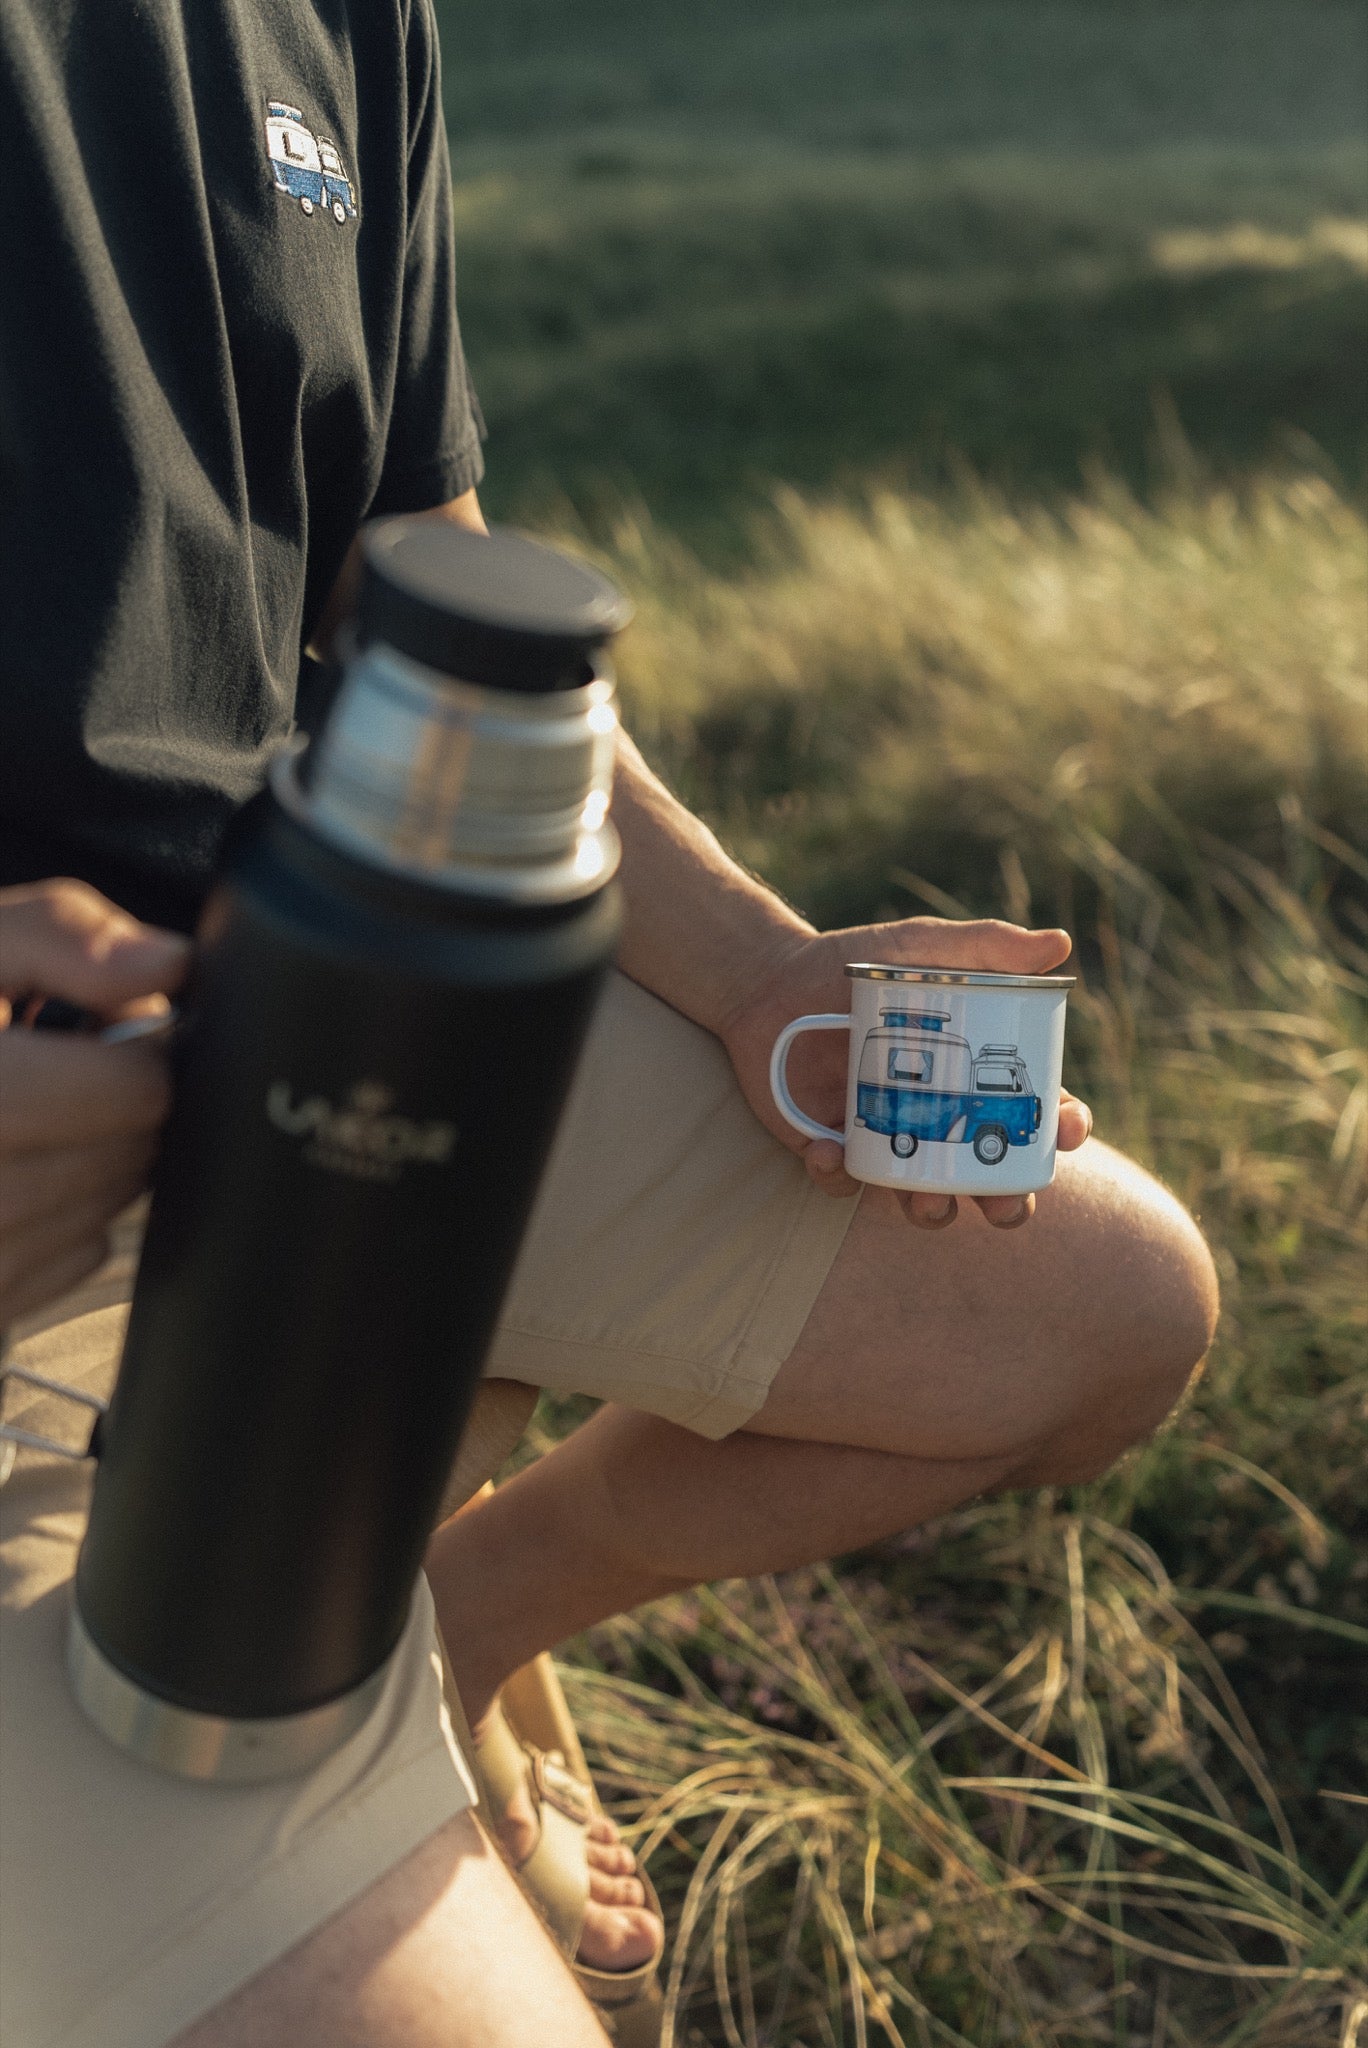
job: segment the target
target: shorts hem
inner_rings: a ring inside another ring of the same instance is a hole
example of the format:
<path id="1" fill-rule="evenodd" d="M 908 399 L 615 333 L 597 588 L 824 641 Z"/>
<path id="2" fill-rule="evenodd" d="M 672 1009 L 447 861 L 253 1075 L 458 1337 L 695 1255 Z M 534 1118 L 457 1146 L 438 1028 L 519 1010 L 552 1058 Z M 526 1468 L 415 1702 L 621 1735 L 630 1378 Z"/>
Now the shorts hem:
<path id="1" fill-rule="evenodd" d="M 159 1929 L 113 1988 L 75 2019 L 42 2036 L 41 2048 L 159 2048 L 279 1961 L 401 1863 L 452 1818 L 476 1807 L 475 1790 L 450 1730 L 445 1708 L 434 1699 L 433 1740 L 390 1772 L 368 1775 L 350 1799 L 321 1815 L 318 1822 L 288 1842 L 274 1861 L 246 1868 L 236 1883 L 214 1894 L 189 1919 Z M 420 1580 L 413 1625 L 432 1628 L 430 1597 Z M 441 1683 L 435 1671 L 423 1687 Z"/>
<path id="2" fill-rule="evenodd" d="M 835 1199 L 804 1183 L 791 1228 L 766 1277 L 745 1326 L 726 1359 L 716 1363 L 505 1321 L 485 1370 L 490 1376 L 511 1378 L 562 1394 L 581 1394 L 649 1412 L 715 1441 L 744 1426 L 763 1406 L 777 1372 L 796 1345 L 859 1207 L 859 1198 Z"/>
<path id="3" fill-rule="evenodd" d="M 829 1196 L 807 1182 L 795 1224 L 772 1271 L 737 1351 L 739 1377 L 761 1380 L 767 1391 L 777 1371 L 797 1344 L 858 1211 L 863 1194 L 847 1198 Z"/>

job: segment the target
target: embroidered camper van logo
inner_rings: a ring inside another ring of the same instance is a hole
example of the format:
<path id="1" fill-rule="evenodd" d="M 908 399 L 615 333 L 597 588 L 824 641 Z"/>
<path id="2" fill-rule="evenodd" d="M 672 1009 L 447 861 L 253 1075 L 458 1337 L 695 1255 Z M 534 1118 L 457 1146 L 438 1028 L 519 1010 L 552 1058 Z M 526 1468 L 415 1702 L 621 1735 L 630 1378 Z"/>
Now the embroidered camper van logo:
<path id="1" fill-rule="evenodd" d="M 299 108 L 280 101 L 270 101 L 265 124 L 266 147 L 276 190 L 297 202 L 305 215 L 326 210 L 340 227 L 357 216 L 356 194 L 333 141 L 310 130 Z"/>
<path id="2" fill-rule="evenodd" d="M 362 1082 L 352 1087 L 342 1105 L 333 1104 L 320 1094 L 296 1098 L 288 1081 L 274 1082 L 267 1093 L 266 1112 L 271 1123 L 286 1135 L 303 1141 L 305 1157 L 311 1165 L 372 1180 L 395 1181 L 406 1167 L 419 1164 L 446 1165 L 456 1144 L 457 1128 L 449 1122 L 416 1120 L 392 1112 L 393 1092 L 379 1082 Z"/>

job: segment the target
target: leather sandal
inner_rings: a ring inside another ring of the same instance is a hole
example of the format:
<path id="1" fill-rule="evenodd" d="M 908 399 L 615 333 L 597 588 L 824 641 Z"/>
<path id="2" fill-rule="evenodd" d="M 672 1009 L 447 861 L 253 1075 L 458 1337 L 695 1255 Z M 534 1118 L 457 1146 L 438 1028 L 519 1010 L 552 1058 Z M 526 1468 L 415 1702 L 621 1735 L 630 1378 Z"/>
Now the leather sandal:
<path id="1" fill-rule="evenodd" d="M 477 1782 L 481 1804 L 490 1817 L 506 1813 L 520 1792 L 526 1792 L 538 1821 L 537 1845 L 513 1873 L 593 2005 L 616 2048 L 658 2048 L 664 2014 L 659 1976 L 663 1941 L 655 1956 L 627 1971 L 599 1970 L 576 1961 L 589 1896 L 588 1829 L 601 1810 L 560 1682 L 550 1657 L 542 1654 L 508 1680 L 476 1743 L 457 1704 L 451 1717 Z M 663 1919 L 658 1898 L 646 1873 L 638 1868 L 648 1912 Z M 453 1691 L 448 1677 L 448 1706 Z"/>

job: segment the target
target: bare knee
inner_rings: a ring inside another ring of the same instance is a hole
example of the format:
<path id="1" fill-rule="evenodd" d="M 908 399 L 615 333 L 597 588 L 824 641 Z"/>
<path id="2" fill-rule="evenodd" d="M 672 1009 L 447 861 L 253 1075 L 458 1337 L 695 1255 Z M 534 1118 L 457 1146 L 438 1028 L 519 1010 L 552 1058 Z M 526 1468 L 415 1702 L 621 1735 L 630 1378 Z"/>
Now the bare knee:
<path id="1" fill-rule="evenodd" d="M 1023 1477 L 1030 1484 L 1076 1484 L 1102 1475 L 1125 1450 L 1151 1436 L 1172 1412 L 1199 1373 L 1215 1336 L 1219 1312 L 1219 1286 L 1213 1258 L 1195 1222 L 1167 1192 L 1149 1181 L 1150 1201 L 1145 1231 L 1129 1236 L 1124 1255 L 1109 1272 L 1096 1274 L 1097 1298 L 1106 1315 L 1106 1338 L 1080 1347 L 1078 1401 L 1073 1416 L 1029 1461 Z"/>
<path id="2" fill-rule="evenodd" d="M 1136 1435 L 1149 1433 L 1171 1412 L 1201 1367 L 1215 1337 L 1219 1312 L 1219 1287 L 1214 1261 L 1196 1223 L 1166 1191 L 1155 1188 L 1155 1215 L 1133 1272 L 1128 1302 L 1118 1304 L 1112 1380 L 1116 1392 L 1130 1394 L 1142 1424 Z"/>
<path id="3" fill-rule="evenodd" d="M 954 1228 L 934 1235 L 913 1230 L 892 1198 L 869 1189 L 796 1348 L 782 1366 L 750 1427 L 762 1433 L 870 1448 L 927 1461 L 996 1461 L 1040 1484 L 1104 1469 L 1125 1447 L 1153 1430 L 1177 1401 L 1211 1342 L 1218 1302 L 1214 1269 L 1201 1235 L 1178 1201 L 1144 1170 L 1096 1140 L 1060 1162 L 1056 1182 L 1041 1196 L 1035 1220 L 1021 1230 L 995 1231 L 967 1204 Z"/>

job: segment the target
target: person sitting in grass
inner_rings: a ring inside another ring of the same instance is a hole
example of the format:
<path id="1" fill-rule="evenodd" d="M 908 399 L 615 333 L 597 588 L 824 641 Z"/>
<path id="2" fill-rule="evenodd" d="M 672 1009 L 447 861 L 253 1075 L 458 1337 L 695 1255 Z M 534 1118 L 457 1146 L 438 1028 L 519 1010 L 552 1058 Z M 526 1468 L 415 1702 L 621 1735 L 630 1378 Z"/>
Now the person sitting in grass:
<path id="1" fill-rule="evenodd" d="M 801 1141 L 771 1105 L 767 1060 L 778 1028 L 800 1012 L 845 1008 L 851 959 L 1041 974 L 1068 956 L 1064 932 L 921 918 L 822 934 L 732 860 L 623 741 L 613 810 L 625 847 L 626 932 L 487 1365 L 493 1379 L 598 1397 L 600 1412 L 557 1449 L 434 1534 L 427 1573 L 486 1796 L 483 1816 L 543 1913 L 563 1880 L 540 1852 L 555 1832 L 579 1863 L 580 1906 L 565 1944 L 619 2032 L 652 2027 L 662 1928 L 649 1891 L 615 1830 L 550 1769 L 513 1680 L 544 1650 L 600 1619 L 699 1581 L 786 1568 L 884 1538 L 990 1489 L 1089 1479 L 1163 1421 L 1209 1347 L 1217 1304 L 1213 1267 L 1195 1223 L 1149 1174 L 1093 1138 L 1085 1106 L 1063 1099 L 1058 1179 L 1040 1197 L 954 1201 L 855 1189 L 835 1143 Z M 175 990 L 224 829 L 291 732 L 307 646 L 326 650 L 348 611 L 362 520 L 404 510 L 479 528 L 480 432 L 455 325 L 449 174 L 430 6 L 350 11 L 227 0 L 91 9 L 9 0 L 0 14 L 0 115 L 11 289 L 0 306 L 4 491 L 0 504 L 0 869 L 5 996 L 61 995 L 108 1018 Z M 429 1609 L 421 1607 L 388 1705 L 343 1757 L 299 1784 L 236 1793 L 164 1781 L 101 1743 L 65 1694 L 58 1619 L 83 1524 L 85 1476 L 30 1453 L 4 1499 L 4 1775 L 0 1925 L 15 2038 L 50 2044 L 399 2044 L 598 2040 L 596 2023 L 471 1815 L 472 1781 L 442 1714 Z M 0 1032 L 0 1309 L 61 1379 L 108 1383 L 120 1311 L 73 1290 L 102 1264 L 111 1223 L 147 1179 L 168 1088 L 156 1051 L 10 1029 Z M 346 203 L 319 205 L 279 168 L 296 128 L 345 168 Z M 805 1105 L 832 1117 L 844 1091 L 843 1051 L 816 1046 L 795 1075 Z"/>

